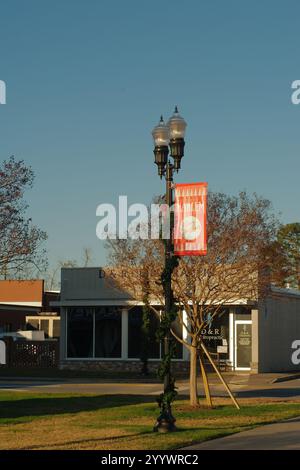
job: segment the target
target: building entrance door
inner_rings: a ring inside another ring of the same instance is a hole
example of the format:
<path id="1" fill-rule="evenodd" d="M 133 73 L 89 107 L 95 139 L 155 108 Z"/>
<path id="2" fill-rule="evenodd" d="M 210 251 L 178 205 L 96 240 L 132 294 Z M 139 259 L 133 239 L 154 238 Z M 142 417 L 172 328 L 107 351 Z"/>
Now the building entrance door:
<path id="1" fill-rule="evenodd" d="M 252 357 L 252 320 L 236 320 L 235 323 L 235 370 L 250 370 L 250 365 Z"/>

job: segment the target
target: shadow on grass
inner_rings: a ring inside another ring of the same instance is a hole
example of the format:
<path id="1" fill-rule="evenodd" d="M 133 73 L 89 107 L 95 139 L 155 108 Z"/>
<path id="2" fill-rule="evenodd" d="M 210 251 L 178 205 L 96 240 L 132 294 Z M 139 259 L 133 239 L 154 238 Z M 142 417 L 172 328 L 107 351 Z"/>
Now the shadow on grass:
<path id="1" fill-rule="evenodd" d="M 236 426 L 236 430 L 234 427 L 230 426 L 219 427 L 218 429 L 211 429 L 203 427 L 183 428 L 178 428 L 175 433 L 167 434 L 154 433 L 152 429 L 149 426 L 149 430 L 131 433 L 125 435 L 96 438 L 84 438 L 77 440 L 73 440 L 53 443 L 48 445 L 52 449 L 63 448 L 67 447 L 72 448 L 78 446 L 91 444 L 93 449 L 95 443 L 111 442 L 128 443 L 133 440 L 136 442 L 141 439 L 159 436 L 158 439 L 162 439 L 164 435 L 166 437 L 173 435 L 182 436 L 183 440 L 182 443 L 172 443 L 170 448 L 180 448 L 182 445 L 187 446 L 197 443 L 201 443 L 205 441 L 227 436 L 231 434 L 237 433 L 245 429 L 247 430 L 251 428 L 250 426 L 245 424 L 241 426 Z M 184 439 L 184 434 L 192 432 L 195 433 L 203 431 L 203 435 L 202 439 L 197 436 L 196 441 L 189 438 Z M 44 445 L 31 445 L 33 446 L 20 447 L 20 450 L 36 450 L 44 448 Z M 88 450 L 88 447 L 84 448 Z M 105 449 L 109 451 L 109 448 Z"/>
<path id="2" fill-rule="evenodd" d="M 96 438 L 92 438 L 68 441 L 65 441 L 58 443 L 49 444 L 49 447 L 52 449 L 64 447 L 69 446 L 70 448 L 79 445 L 91 443 L 91 444 L 99 442 L 108 442 L 121 441 L 119 442 L 131 440 L 132 438 L 136 439 L 144 437 L 147 435 L 153 435 L 152 429 L 151 431 L 145 431 L 132 434 L 128 434 L 121 436 L 115 436 Z M 46 446 L 42 445 L 33 445 L 31 446 L 27 446 L 18 450 L 37 450 Z"/>
<path id="3" fill-rule="evenodd" d="M 145 403 L 155 403 L 155 397 L 147 395 L 112 395 L 90 396 L 54 396 L 50 395 L 48 396 L 11 400 L 0 400 L 0 420 L 11 419 L 15 419 L 29 417 L 37 417 L 41 416 L 66 414 L 71 413 L 73 414 L 82 412 L 95 411 L 102 409 L 107 409 Z"/>

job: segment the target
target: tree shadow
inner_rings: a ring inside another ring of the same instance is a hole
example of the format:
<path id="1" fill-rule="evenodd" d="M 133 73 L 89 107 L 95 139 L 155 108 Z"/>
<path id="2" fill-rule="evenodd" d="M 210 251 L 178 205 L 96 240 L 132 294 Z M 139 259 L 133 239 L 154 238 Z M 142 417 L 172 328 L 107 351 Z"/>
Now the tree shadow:
<path id="1" fill-rule="evenodd" d="M 65 441 L 53 443 L 50 445 L 51 449 L 59 448 L 67 446 L 73 447 L 73 446 L 85 444 L 89 443 L 93 444 L 99 442 L 109 442 L 120 441 L 120 442 L 144 437 L 146 435 L 152 435 L 153 433 L 152 429 L 148 430 L 150 431 L 146 431 L 135 433 L 118 436 L 113 436 L 105 437 L 101 436 L 100 438 L 84 438 L 77 440 Z M 27 446 L 18 450 L 37 450 L 46 446 L 42 444 L 35 444 L 37 445 Z"/>
<path id="2" fill-rule="evenodd" d="M 18 419 L 18 418 L 43 416 L 85 412 L 92 411 L 96 411 L 102 409 L 107 409 L 145 403 L 155 403 L 154 397 L 147 395 L 101 395 L 97 396 L 52 396 L 29 398 L 13 400 L 0 400 L 0 419 Z"/>
<path id="3" fill-rule="evenodd" d="M 94 438 L 85 438 L 74 440 L 58 442 L 52 443 L 49 447 L 52 449 L 57 449 L 68 446 L 71 448 L 78 445 L 84 445 L 91 444 L 92 449 L 97 442 L 118 442 L 120 443 L 129 441 L 133 439 L 136 441 L 145 437 L 146 436 L 162 436 L 158 433 L 153 433 L 153 428 L 149 426 L 149 430 L 137 432 L 129 433 L 125 435 Z M 205 441 L 227 436 L 245 430 L 251 429 L 250 425 L 246 423 L 238 426 L 239 430 L 232 430 L 233 426 L 229 424 L 226 426 L 220 426 L 217 430 L 204 427 L 177 428 L 175 432 L 176 435 L 184 434 L 187 432 L 191 432 L 202 431 L 209 434 L 203 440 L 197 441 L 201 443 Z M 35 444 L 31 446 L 22 447 L 18 450 L 38 450 L 44 448 L 45 444 Z M 184 446 L 195 444 L 193 440 L 184 443 Z M 108 448 L 105 450 L 109 450 L 109 446 Z"/>

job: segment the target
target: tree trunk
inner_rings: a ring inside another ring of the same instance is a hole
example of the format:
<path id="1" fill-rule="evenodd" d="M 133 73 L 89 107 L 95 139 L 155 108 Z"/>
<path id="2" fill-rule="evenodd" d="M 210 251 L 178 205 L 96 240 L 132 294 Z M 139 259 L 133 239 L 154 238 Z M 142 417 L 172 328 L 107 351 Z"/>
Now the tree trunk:
<path id="1" fill-rule="evenodd" d="M 197 349 L 195 346 L 191 345 L 190 350 L 190 405 L 195 407 L 199 404 L 198 400 L 197 385 Z"/>

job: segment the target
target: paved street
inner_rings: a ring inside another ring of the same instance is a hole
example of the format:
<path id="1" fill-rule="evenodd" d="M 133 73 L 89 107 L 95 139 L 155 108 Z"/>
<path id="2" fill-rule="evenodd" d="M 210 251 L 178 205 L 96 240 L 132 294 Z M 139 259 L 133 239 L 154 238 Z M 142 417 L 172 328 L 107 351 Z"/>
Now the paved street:
<path id="1" fill-rule="evenodd" d="M 206 443 L 191 446 L 184 448 L 187 450 L 300 450 L 300 418 L 296 418 L 288 421 L 267 425 L 222 438 L 204 442 Z"/>
<path id="2" fill-rule="evenodd" d="M 136 383 L 132 381 L 126 381 L 120 382 L 96 379 L 24 379 L 4 378 L 0 376 L 0 390 L 8 390 L 31 391 L 49 393 L 84 393 L 107 394 L 127 394 L 150 395 L 156 395 L 161 392 L 161 385 L 158 383 Z M 296 400 L 300 398 L 300 379 L 289 380 L 283 382 L 273 383 L 273 380 L 279 375 L 271 374 L 252 375 L 251 374 L 226 374 L 226 379 L 231 389 L 237 398 L 261 398 L 284 399 Z M 211 390 L 213 396 L 224 397 L 227 395 L 222 385 L 215 376 L 210 376 Z M 189 391 L 188 386 L 188 380 L 177 381 L 178 391 L 181 396 L 187 396 Z M 199 381 L 199 394 L 203 396 L 203 390 L 202 385 Z"/>

